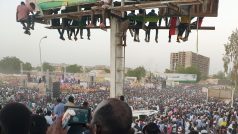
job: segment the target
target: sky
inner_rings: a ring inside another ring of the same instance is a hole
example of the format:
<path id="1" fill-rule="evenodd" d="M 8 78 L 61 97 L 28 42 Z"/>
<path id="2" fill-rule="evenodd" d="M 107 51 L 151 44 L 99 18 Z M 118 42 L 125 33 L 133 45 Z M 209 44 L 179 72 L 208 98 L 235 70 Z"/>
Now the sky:
<path id="1" fill-rule="evenodd" d="M 77 42 L 68 40 L 64 41 L 60 40 L 57 30 L 50 30 L 45 28 L 46 25 L 43 25 L 36 23 L 34 32 L 32 30 L 30 36 L 23 33 L 24 32 L 20 23 L 16 23 L 16 8 L 19 4 L 21 0 L 6 0 L 1 2 L 0 7 L 1 20 L 0 23 L 0 59 L 7 56 L 15 56 L 24 62 L 29 62 L 34 66 L 40 65 L 40 61 L 39 44 L 40 40 L 43 36 L 47 36 L 48 38 L 42 40 L 41 44 L 42 56 L 42 62 L 76 64 L 84 66 L 103 65 L 110 65 L 110 29 L 106 32 L 101 30 L 91 30 L 91 40 L 87 40 L 86 33 L 86 29 L 84 32 L 84 39 L 79 39 Z M 197 33 L 194 29 L 188 38 L 190 39 L 186 42 L 177 43 L 175 35 L 172 38 L 172 42 L 168 44 L 168 30 L 159 30 L 158 44 L 154 41 L 155 31 L 152 30 L 151 35 L 151 42 L 149 43 L 144 42 L 144 33 L 141 29 L 140 43 L 134 42 L 132 36 L 131 38 L 128 32 L 127 36 L 126 59 L 126 67 L 130 67 L 134 68 L 138 66 L 143 66 L 148 70 L 153 71 L 164 72 L 165 69 L 170 67 L 170 53 L 181 51 L 191 51 L 196 52 L 196 47 Z M 228 42 L 228 38 L 231 34 L 238 26 L 238 17 L 233 15 L 238 11 L 238 0 L 220 0 L 219 5 L 218 17 L 205 18 L 203 22 L 203 26 L 215 26 L 216 30 L 203 30 L 199 31 L 198 42 L 198 53 L 205 56 L 210 57 L 210 68 L 209 73 L 214 74 L 223 69 L 222 54 L 224 54 L 224 44 Z"/>

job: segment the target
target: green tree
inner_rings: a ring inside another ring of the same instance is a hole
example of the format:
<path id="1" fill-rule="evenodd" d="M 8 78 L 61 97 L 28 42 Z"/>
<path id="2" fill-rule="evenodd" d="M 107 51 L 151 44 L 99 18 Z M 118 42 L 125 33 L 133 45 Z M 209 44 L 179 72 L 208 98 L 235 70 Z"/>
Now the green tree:
<path id="1" fill-rule="evenodd" d="M 138 80 L 141 80 L 142 77 L 145 77 L 146 73 L 146 71 L 144 67 L 138 67 L 134 69 L 129 69 L 126 75 L 127 76 L 133 77 L 137 77 Z"/>
<path id="2" fill-rule="evenodd" d="M 197 82 L 201 80 L 202 78 L 200 70 L 199 71 L 198 67 L 194 66 L 189 67 L 185 68 L 185 74 L 196 74 L 197 76 Z"/>
<path id="3" fill-rule="evenodd" d="M 28 62 L 24 63 L 23 64 L 23 70 L 26 71 L 31 71 L 33 69 L 32 65 Z"/>
<path id="4" fill-rule="evenodd" d="M 225 54 L 223 58 L 224 65 L 224 69 L 225 73 L 229 74 L 228 70 L 228 67 L 231 67 L 231 69 L 229 69 L 231 72 L 231 79 L 232 81 L 235 85 L 235 94 L 236 94 L 238 90 L 237 86 L 238 78 L 238 31 L 236 28 L 236 30 L 232 32 L 232 33 L 228 39 L 228 41 L 225 45 L 224 43 L 225 50 Z M 232 106 L 233 104 L 233 99 L 232 101 Z"/>
<path id="5" fill-rule="evenodd" d="M 87 67 L 85 67 L 84 70 L 87 74 L 88 73 L 94 69 Z"/>
<path id="6" fill-rule="evenodd" d="M 41 67 L 39 66 L 35 66 L 37 67 L 33 67 L 33 70 L 36 70 L 41 71 Z"/>
<path id="7" fill-rule="evenodd" d="M 225 79 L 225 73 L 222 71 L 218 71 L 216 75 L 215 73 L 213 76 L 213 78 L 221 79 Z"/>
<path id="8" fill-rule="evenodd" d="M 175 71 L 177 73 L 185 73 L 186 72 L 185 67 L 181 65 L 177 65 Z"/>
<path id="9" fill-rule="evenodd" d="M 3 73 L 13 74 L 16 73 L 16 74 L 20 73 L 20 65 L 22 62 L 21 60 L 15 57 L 4 57 L 0 62 L 0 72 Z"/>
<path id="10" fill-rule="evenodd" d="M 72 73 L 79 73 L 83 72 L 82 69 L 83 71 L 82 67 L 75 64 L 74 65 L 70 65 L 66 67 L 67 72 Z"/>
<path id="11" fill-rule="evenodd" d="M 104 70 L 106 73 L 110 73 L 110 69 L 106 68 L 104 68 Z"/>
<path id="12" fill-rule="evenodd" d="M 48 70 L 51 72 L 55 70 L 55 68 L 48 63 L 46 62 L 44 62 L 43 65 L 43 70 L 44 72 Z"/>
<path id="13" fill-rule="evenodd" d="M 195 66 L 188 67 L 186 68 L 182 66 L 177 66 L 176 69 L 176 73 L 187 74 L 196 74 L 197 76 L 197 82 L 201 80 L 201 73 L 197 67 Z"/>
<path id="14" fill-rule="evenodd" d="M 173 71 L 168 69 L 167 70 L 166 68 L 164 73 L 173 73 Z"/>

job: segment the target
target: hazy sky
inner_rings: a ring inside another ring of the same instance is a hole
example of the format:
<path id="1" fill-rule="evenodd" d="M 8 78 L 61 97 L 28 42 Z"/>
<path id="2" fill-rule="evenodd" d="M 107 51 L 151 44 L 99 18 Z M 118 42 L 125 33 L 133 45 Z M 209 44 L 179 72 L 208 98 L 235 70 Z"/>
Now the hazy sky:
<path id="1" fill-rule="evenodd" d="M 16 23 L 16 8 L 20 1 L 21 0 L 6 0 L 1 2 L 0 7 L 1 18 L 0 25 L 0 59 L 6 56 L 15 56 L 19 58 L 23 61 L 32 63 L 35 66 L 40 64 L 39 55 L 39 41 L 43 36 L 48 35 L 47 39 L 42 40 L 41 46 L 42 50 L 42 57 L 43 61 L 54 63 L 61 63 L 85 65 L 110 65 L 110 31 L 106 32 L 99 30 L 91 30 L 91 40 L 86 40 L 86 30 L 84 33 L 85 40 L 79 39 L 77 42 L 73 41 L 60 41 L 57 30 L 47 30 L 44 25 L 36 24 L 35 28 L 30 37 L 22 32 L 24 32 L 20 23 Z M 163 71 L 167 68 L 169 68 L 170 60 L 170 53 L 180 51 L 191 51 L 196 52 L 196 31 L 192 31 L 189 37 L 189 41 L 185 43 L 177 43 L 175 35 L 172 38 L 172 43 L 168 43 L 168 30 L 159 30 L 159 43 L 155 44 L 154 38 L 155 32 L 152 30 L 151 37 L 151 42 L 149 43 L 144 42 L 144 33 L 141 29 L 140 43 L 133 42 L 133 41 L 128 32 L 128 38 L 127 40 L 128 44 L 126 48 L 126 66 L 129 67 L 143 66 L 152 71 Z M 203 25 L 206 26 L 215 26 L 217 30 L 207 31 L 199 31 L 199 53 L 208 57 L 210 57 L 210 74 L 216 73 L 218 71 L 223 69 L 222 55 L 224 52 L 224 45 L 228 40 L 228 38 L 234 29 L 235 30 L 238 26 L 238 18 L 235 14 L 238 10 L 237 6 L 238 4 L 238 0 L 220 0 L 218 17 L 212 18 L 205 18 Z"/>

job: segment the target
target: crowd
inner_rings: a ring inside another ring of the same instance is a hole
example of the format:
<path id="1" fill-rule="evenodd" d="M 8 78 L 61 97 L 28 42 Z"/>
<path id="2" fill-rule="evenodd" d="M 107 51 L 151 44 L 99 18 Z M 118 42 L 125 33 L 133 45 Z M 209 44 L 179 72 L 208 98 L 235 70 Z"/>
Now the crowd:
<path id="1" fill-rule="evenodd" d="M 173 87 L 169 87 L 162 89 L 158 86 L 151 88 L 140 87 L 134 88 L 127 86 L 125 86 L 124 92 L 125 96 L 120 98 L 124 105 L 123 101 L 127 102 L 125 106 L 130 107 L 135 110 L 156 110 L 158 113 L 144 118 L 134 119 L 128 114 L 127 118 L 117 119 L 118 121 L 122 121 L 126 124 L 116 124 L 116 121 L 107 118 L 117 118 L 118 116 L 112 114 L 122 114 L 124 118 L 123 109 L 119 108 L 116 104 L 121 102 L 114 102 L 116 99 L 111 102 L 113 106 L 107 107 L 101 107 L 101 103 L 105 104 L 105 101 L 109 101 L 109 91 L 97 89 L 92 92 L 80 92 L 76 93 L 74 92 L 62 93 L 60 97 L 56 101 L 44 96 L 39 96 L 37 89 L 29 89 L 4 86 L 0 86 L 0 97 L 1 107 L 5 109 L 14 105 L 18 105 L 22 104 L 27 107 L 34 116 L 34 121 L 45 121 L 49 131 L 56 131 L 51 127 L 56 127 L 57 119 L 61 117 L 65 111 L 65 106 L 79 106 L 84 109 L 88 109 L 90 111 L 88 115 L 88 123 L 83 126 L 83 129 L 77 130 L 77 127 L 73 126 L 68 130 L 68 133 L 74 133 L 75 131 L 90 134 L 89 128 L 92 128 L 92 123 L 102 132 L 102 126 L 99 127 L 97 123 L 102 123 L 109 127 L 114 129 L 119 132 L 118 128 L 129 132 L 140 133 L 155 134 L 152 132 L 164 134 L 172 134 L 183 133 L 187 134 L 200 133 L 236 134 L 237 130 L 237 122 L 238 118 L 237 113 L 237 100 L 234 104 L 234 107 L 222 101 L 212 98 L 211 97 L 207 103 L 206 94 L 201 91 L 201 86 L 193 85 L 185 86 L 181 86 Z M 95 117 L 96 112 L 99 107 L 103 108 L 98 117 Z M 125 127 L 129 123 L 132 129 L 132 130 L 121 128 L 118 126 Z M 3 124 L 4 120 L 1 117 L 2 110 L 0 113 L 0 124 Z M 34 129 L 40 127 L 44 127 L 44 125 L 37 126 L 36 122 Z M 46 129 L 40 129 L 44 131 L 40 134 L 46 133 Z M 93 122 L 94 118 L 97 118 L 97 122 Z M 126 112 L 132 114 L 131 110 Z M 62 128 L 62 133 L 66 130 Z M 19 102 L 19 104 L 14 103 L 12 102 Z M 101 112 L 105 109 L 105 113 Z M 101 122 L 102 119 L 106 122 Z"/>

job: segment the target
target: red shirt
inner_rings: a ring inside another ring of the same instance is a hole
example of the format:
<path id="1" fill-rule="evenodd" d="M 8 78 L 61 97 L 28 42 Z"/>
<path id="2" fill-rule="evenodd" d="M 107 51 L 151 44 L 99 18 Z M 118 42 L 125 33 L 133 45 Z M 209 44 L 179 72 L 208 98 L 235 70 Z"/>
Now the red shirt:
<path id="1" fill-rule="evenodd" d="M 17 8 L 17 19 L 18 21 L 25 20 L 28 18 L 30 11 L 30 9 L 25 5 L 19 5 Z"/>

